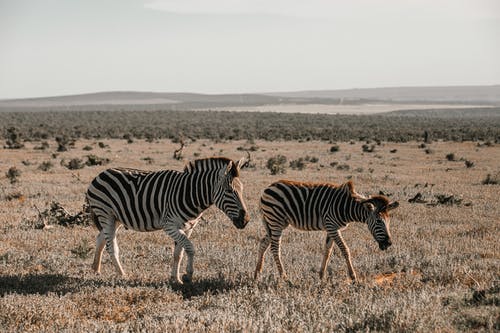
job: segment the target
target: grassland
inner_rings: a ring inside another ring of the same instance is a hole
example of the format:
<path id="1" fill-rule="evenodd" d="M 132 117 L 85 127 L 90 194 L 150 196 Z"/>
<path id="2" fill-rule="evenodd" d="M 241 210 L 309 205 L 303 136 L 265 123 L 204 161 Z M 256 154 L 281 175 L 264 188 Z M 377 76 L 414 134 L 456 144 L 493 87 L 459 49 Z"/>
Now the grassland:
<path id="1" fill-rule="evenodd" d="M 178 139 L 182 136 L 186 139 L 237 140 L 316 140 L 329 141 L 372 140 L 396 142 L 404 142 L 421 139 L 425 130 L 433 140 L 441 139 L 448 141 L 500 141 L 500 107 L 493 107 L 462 109 L 412 110 L 370 115 L 344 115 L 295 113 L 206 111 L 195 112 L 166 110 L 162 109 L 138 112 L 118 110 L 105 106 L 95 106 L 97 110 L 90 107 L 53 111 L 40 108 L 35 111 L 20 112 L 6 111 L 0 112 L 0 136 L 7 137 L 9 129 L 14 128 L 21 140 L 41 140 L 58 137 L 97 139 L 111 138 L 166 139 Z"/>
<path id="2" fill-rule="evenodd" d="M 388 331 L 447 332 L 500 330 L 500 270 L 498 185 L 482 184 L 487 174 L 498 180 L 500 149 L 496 143 L 435 141 L 426 145 L 411 139 L 404 143 L 382 141 L 372 152 L 362 151 L 366 141 L 339 142 L 335 143 L 315 140 L 287 141 L 204 139 L 189 141 L 184 151 L 184 159 L 222 155 L 235 159 L 245 155 L 244 149 L 250 150 L 253 166 L 242 173 L 246 199 L 252 219 L 246 229 L 238 231 L 222 213 L 213 208 L 208 210 L 192 235 L 196 249 L 194 282 L 190 285 L 176 286 L 167 282 L 174 243 L 162 232 L 144 233 L 122 230 L 118 236 L 126 278 L 117 277 L 108 255 L 104 254 L 102 275 L 95 275 L 90 268 L 97 229 L 90 226 L 36 228 L 39 212 L 47 209 L 54 200 L 72 214 L 81 210 L 87 185 L 98 172 L 112 165 L 144 169 L 182 169 L 185 162 L 173 159 L 172 154 L 180 145 L 168 139 L 134 140 L 92 138 L 78 139 L 69 151 L 57 152 L 58 144 L 48 135 L 48 147 L 39 150 L 40 141 L 25 141 L 22 149 L 0 149 L 0 330 L 29 332 L 52 331 L 201 331 L 205 332 L 238 331 L 264 332 L 303 331 Z M 283 258 L 290 281 L 280 282 L 272 257 L 267 255 L 261 280 L 255 283 L 252 278 L 259 241 L 263 234 L 257 203 L 262 189 L 277 178 L 340 182 L 352 179 L 358 191 L 365 194 L 386 193 L 402 204 L 392 215 L 393 246 L 386 252 L 380 251 L 365 226 L 353 223 L 344 233 L 360 283 L 352 286 L 347 275 L 345 263 L 338 250 L 334 250 L 325 281 L 317 280 L 325 234 L 285 230 L 282 244 Z M 66 166 L 74 157 L 85 161 L 90 153 L 110 160 L 109 164 L 70 170 Z M 266 166 L 267 159 L 279 154 L 287 156 L 286 174 L 272 176 Z M 309 161 L 301 171 L 290 168 L 288 162 L 302 158 Z M 440 205 L 438 195 L 453 196 L 452 202 Z M 419 192 L 426 203 L 409 203 Z M 17 167 L 17 177 L 6 177 L 10 167 Z M 494 139 L 499 127 L 491 124 Z"/>

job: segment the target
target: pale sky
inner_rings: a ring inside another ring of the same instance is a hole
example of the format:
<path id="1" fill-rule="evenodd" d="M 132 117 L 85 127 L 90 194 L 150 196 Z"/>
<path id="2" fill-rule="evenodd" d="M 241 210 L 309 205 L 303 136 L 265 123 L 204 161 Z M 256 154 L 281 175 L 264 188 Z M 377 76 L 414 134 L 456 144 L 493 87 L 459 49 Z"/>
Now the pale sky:
<path id="1" fill-rule="evenodd" d="M 74 94 L 91 92 L 124 90 L 168 92 L 235 93 L 404 86 L 473 85 L 500 84 L 500 1 L 492 0 L 174 0 L 0 0 L 0 99 Z"/>

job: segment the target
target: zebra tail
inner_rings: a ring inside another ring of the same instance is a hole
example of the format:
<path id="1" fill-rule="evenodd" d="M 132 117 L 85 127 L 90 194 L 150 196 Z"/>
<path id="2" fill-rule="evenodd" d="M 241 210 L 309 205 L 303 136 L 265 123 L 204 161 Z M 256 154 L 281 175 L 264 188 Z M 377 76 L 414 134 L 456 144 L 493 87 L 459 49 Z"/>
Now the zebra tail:
<path id="1" fill-rule="evenodd" d="M 86 212 L 91 220 L 95 223 L 94 224 L 99 231 L 101 231 L 103 228 L 99 221 L 99 220 L 90 205 L 90 203 L 88 198 L 86 195 L 85 202 L 86 208 Z"/>

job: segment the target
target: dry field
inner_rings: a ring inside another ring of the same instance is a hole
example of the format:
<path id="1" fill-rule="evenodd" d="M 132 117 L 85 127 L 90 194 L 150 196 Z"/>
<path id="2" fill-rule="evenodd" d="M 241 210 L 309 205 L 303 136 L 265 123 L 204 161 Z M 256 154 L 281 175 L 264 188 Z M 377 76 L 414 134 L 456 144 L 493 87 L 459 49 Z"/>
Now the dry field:
<path id="1" fill-rule="evenodd" d="M 221 142 L 198 140 L 189 144 L 184 151 L 186 159 L 222 155 L 236 159 L 246 154 L 241 149 L 252 147 L 252 163 L 256 166 L 241 172 L 252 221 L 244 230 L 237 230 L 222 213 L 213 208 L 208 210 L 191 236 L 196 249 L 194 282 L 190 285 L 172 285 L 168 282 L 173 243 L 163 232 L 145 233 L 121 230 L 118 236 L 126 278 L 119 278 L 105 252 L 101 276 L 90 270 L 97 230 L 91 226 L 67 227 L 56 225 L 37 230 L 38 210 L 44 212 L 54 200 L 72 214 L 81 210 L 87 185 L 104 167 L 119 166 L 146 169 L 182 169 L 184 162 L 172 159 L 172 153 L 179 145 L 166 140 L 151 142 L 107 139 L 102 149 L 95 140 L 78 140 L 74 148 L 54 155 L 57 145 L 53 140 L 47 150 L 32 149 L 40 143 L 28 143 L 21 149 L 0 151 L 0 331 L 177 331 L 219 332 L 224 331 L 264 332 L 305 331 L 391 331 L 444 332 L 500 330 L 500 260 L 499 185 L 482 185 L 487 174 L 499 178 L 500 145 L 479 146 L 475 143 L 435 142 L 422 149 L 419 142 L 383 143 L 372 152 L 362 152 L 364 142 L 338 143 L 338 151 L 330 152 L 332 145 L 325 142 L 243 141 Z M 393 247 L 381 252 L 364 224 L 352 224 L 344 233 L 360 283 L 353 286 L 349 281 L 345 263 L 338 250 L 334 250 L 325 281 L 319 281 L 318 276 L 325 234 L 286 229 L 282 243 L 283 258 L 290 282 L 281 282 L 269 252 L 260 281 L 252 280 L 259 240 L 263 234 L 257 203 L 261 190 L 278 178 L 341 183 L 352 178 L 359 193 L 374 194 L 383 191 L 402 204 L 392 215 Z M 90 154 L 110 159 L 109 165 L 70 170 L 64 166 L 73 158 L 83 158 Z M 271 175 L 266 166 L 267 159 L 278 154 L 287 156 L 286 175 Z M 310 158 L 303 170 L 292 170 L 287 162 L 306 156 Z M 13 184 L 6 175 L 13 165 L 21 172 Z M 424 203 L 408 203 L 419 192 Z M 38 167 L 49 160 L 54 165 L 45 171 Z M 439 202 L 439 195 L 454 196 L 451 200 Z M 454 152 L 455 162 L 445 158 Z M 474 166 L 466 167 L 465 160 L 473 162 Z"/>

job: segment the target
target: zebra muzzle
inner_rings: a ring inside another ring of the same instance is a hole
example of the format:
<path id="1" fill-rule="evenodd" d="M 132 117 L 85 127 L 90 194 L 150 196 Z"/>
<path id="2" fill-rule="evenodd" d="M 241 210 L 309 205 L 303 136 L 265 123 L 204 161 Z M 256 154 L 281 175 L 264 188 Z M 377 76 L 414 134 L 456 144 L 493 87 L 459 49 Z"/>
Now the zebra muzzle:
<path id="1" fill-rule="evenodd" d="M 238 217 L 235 219 L 233 219 L 233 224 L 239 229 L 243 229 L 249 221 L 250 219 L 248 215 L 245 210 L 240 210 L 239 213 Z"/>
<path id="2" fill-rule="evenodd" d="M 385 250 L 392 245 L 392 243 L 390 239 L 386 239 L 386 240 L 379 242 L 379 246 L 380 250 Z"/>

